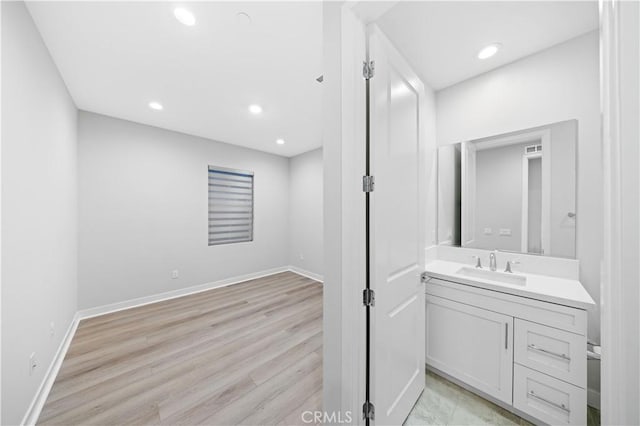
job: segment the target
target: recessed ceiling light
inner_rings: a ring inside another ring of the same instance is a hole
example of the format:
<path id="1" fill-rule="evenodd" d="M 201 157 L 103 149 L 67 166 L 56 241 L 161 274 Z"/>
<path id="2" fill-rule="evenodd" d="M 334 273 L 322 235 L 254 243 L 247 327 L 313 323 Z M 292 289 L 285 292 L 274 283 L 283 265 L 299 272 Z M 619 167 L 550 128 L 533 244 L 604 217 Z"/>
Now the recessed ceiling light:
<path id="1" fill-rule="evenodd" d="M 253 114 L 259 114 L 262 112 L 262 108 L 260 105 L 254 104 L 249 106 L 249 111 Z"/>
<path id="2" fill-rule="evenodd" d="M 179 22 L 183 24 L 188 26 L 192 26 L 195 25 L 196 21 L 195 16 L 188 10 L 184 8 L 179 7 L 175 9 L 174 10 L 174 15 Z"/>
<path id="3" fill-rule="evenodd" d="M 248 14 L 244 12 L 238 12 L 236 15 L 236 21 L 239 25 L 243 26 L 251 24 L 252 20 L 249 14 Z"/>
<path id="4" fill-rule="evenodd" d="M 153 102 L 149 102 L 148 107 L 154 110 L 160 111 L 158 110 L 163 110 L 163 105 L 158 102 L 152 101 Z"/>
<path id="5" fill-rule="evenodd" d="M 286 142 L 282 139 L 277 139 L 276 142 L 278 145 L 284 145 L 285 143 Z"/>
<path id="6" fill-rule="evenodd" d="M 489 58 L 493 56 L 497 53 L 501 46 L 501 44 L 499 43 L 494 43 L 487 46 L 480 50 L 477 56 L 480 59 L 485 59 Z"/>

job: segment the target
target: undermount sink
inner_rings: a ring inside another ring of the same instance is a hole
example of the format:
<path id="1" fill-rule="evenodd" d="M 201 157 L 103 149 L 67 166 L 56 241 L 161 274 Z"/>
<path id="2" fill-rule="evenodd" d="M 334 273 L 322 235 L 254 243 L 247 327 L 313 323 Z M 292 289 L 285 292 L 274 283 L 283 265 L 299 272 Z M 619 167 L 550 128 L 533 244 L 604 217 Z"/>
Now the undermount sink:
<path id="1" fill-rule="evenodd" d="M 492 271 L 484 269 L 469 267 L 463 267 L 457 271 L 457 274 L 472 278 L 477 278 L 506 284 L 526 286 L 527 277 L 523 275 L 497 271 Z"/>

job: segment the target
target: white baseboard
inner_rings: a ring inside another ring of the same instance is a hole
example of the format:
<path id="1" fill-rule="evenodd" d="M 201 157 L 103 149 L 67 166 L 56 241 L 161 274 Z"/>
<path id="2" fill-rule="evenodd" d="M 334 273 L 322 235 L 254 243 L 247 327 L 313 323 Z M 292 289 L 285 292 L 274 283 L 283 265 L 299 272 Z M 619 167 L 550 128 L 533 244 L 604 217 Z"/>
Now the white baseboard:
<path id="1" fill-rule="evenodd" d="M 289 271 L 322 282 L 322 276 L 293 266 L 283 266 L 235 277 L 149 296 L 124 301 L 78 311 L 75 315 L 36 393 L 20 425 L 30 426 L 35 425 L 37 421 L 62 364 L 78 326 L 80 320 L 154 303 L 231 285 L 279 273 Z"/>
<path id="2" fill-rule="evenodd" d="M 78 312 L 81 319 L 89 318 L 136 307 L 176 298 L 209 290 L 216 288 L 223 287 L 258 278 L 291 270 L 286 266 L 266 270 L 234 277 L 217 281 L 179 289 L 172 291 L 124 301 L 82 310 Z"/>
<path id="3" fill-rule="evenodd" d="M 64 337 L 61 342 L 51 363 L 48 368 L 42 381 L 20 425 L 32 426 L 36 424 L 40 414 L 57 376 L 77 328 L 79 321 L 79 316 L 76 312 L 68 328 Z"/>
<path id="4" fill-rule="evenodd" d="M 288 270 L 295 273 L 306 277 L 312 279 L 316 281 L 323 282 L 323 276 L 319 274 L 308 271 L 301 268 L 295 267 L 297 266 L 289 265 Z"/>
<path id="5" fill-rule="evenodd" d="M 588 405 L 597 409 L 600 410 L 600 398 L 601 400 L 600 392 L 596 390 L 589 388 L 587 390 L 587 405 Z"/>

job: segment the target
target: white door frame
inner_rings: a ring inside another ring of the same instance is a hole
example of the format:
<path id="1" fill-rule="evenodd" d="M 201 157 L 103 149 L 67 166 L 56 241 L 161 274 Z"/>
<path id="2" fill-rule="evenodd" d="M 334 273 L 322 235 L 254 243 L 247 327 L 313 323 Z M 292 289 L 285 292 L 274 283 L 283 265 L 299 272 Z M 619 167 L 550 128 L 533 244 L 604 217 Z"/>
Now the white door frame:
<path id="1" fill-rule="evenodd" d="M 360 409 L 364 400 L 364 310 L 361 305 L 365 274 L 364 241 L 364 200 L 361 184 L 364 170 L 365 122 L 365 89 L 361 68 L 366 50 L 364 28 L 352 11 L 353 5 L 336 2 L 323 2 L 323 142 L 324 232 L 323 351 L 323 407 L 326 417 L 324 423 L 338 423 L 337 415 L 344 420 L 350 418 L 355 425 L 362 424 Z"/>
<path id="2" fill-rule="evenodd" d="M 601 400 L 602 424 L 640 425 L 640 338 L 640 274 L 638 268 L 640 261 L 639 241 L 640 237 L 640 176 L 637 169 L 640 159 L 640 126 L 637 119 L 640 114 L 640 27 L 640 4 L 634 1 L 600 0 L 600 40 L 603 166 L 604 186 L 604 254 L 601 285 L 601 342 L 602 346 L 601 375 Z"/>

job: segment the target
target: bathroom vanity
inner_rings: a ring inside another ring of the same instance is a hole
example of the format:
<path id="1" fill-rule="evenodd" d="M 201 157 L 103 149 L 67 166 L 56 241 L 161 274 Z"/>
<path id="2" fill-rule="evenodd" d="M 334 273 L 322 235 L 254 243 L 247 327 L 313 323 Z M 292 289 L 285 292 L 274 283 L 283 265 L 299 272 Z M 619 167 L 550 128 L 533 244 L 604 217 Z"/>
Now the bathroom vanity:
<path id="1" fill-rule="evenodd" d="M 515 413 L 538 423 L 576 425 L 586 425 L 587 395 L 587 310 L 595 304 L 579 281 L 568 274 L 559 277 L 519 271 L 505 272 L 504 262 L 494 271 L 485 268 L 474 268 L 475 263 L 446 260 L 434 260 L 428 263 L 424 277 L 426 298 L 426 361 L 427 367 L 456 381 L 469 389 Z"/>
<path id="2" fill-rule="evenodd" d="M 438 146 L 436 220 L 431 232 L 433 246 L 426 251 L 426 271 L 423 277 L 426 305 L 426 366 L 526 419 L 538 424 L 583 425 L 587 423 L 587 310 L 594 306 L 594 302 L 579 280 L 580 260 L 593 262 L 588 256 L 577 259 L 576 237 L 579 212 L 577 208 L 577 150 L 579 121 L 573 119 L 476 138 Z M 584 269 L 585 282 L 597 284 L 597 278 Z"/>

